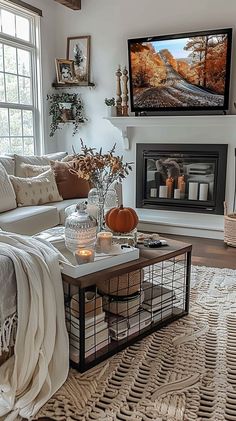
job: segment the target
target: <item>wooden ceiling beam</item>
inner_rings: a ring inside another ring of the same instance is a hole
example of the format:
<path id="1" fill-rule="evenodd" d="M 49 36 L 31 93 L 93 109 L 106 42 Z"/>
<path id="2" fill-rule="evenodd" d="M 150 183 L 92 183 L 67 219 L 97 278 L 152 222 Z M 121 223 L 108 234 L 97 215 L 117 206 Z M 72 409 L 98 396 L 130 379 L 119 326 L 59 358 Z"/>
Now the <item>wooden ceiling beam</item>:
<path id="1" fill-rule="evenodd" d="M 57 2 L 67 7 L 68 7 L 73 10 L 81 10 L 81 0 L 54 0 Z"/>

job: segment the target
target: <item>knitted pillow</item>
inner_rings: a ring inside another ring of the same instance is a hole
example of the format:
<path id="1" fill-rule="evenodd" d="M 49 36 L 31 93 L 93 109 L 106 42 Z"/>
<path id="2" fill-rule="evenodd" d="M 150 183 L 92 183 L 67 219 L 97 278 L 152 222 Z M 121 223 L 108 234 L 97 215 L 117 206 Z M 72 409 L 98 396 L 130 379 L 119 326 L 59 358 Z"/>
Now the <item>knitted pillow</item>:
<path id="1" fill-rule="evenodd" d="M 13 185 L 15 191 L 17 204 L 20 207 L 27 206 L 40 205 L 51 202 L 55 202 L 63 200 L 59 193 L 52 170 L 49 170 L 36 177 L 29 178 L 25 178 L 10 176 L 11 181 Z"/>

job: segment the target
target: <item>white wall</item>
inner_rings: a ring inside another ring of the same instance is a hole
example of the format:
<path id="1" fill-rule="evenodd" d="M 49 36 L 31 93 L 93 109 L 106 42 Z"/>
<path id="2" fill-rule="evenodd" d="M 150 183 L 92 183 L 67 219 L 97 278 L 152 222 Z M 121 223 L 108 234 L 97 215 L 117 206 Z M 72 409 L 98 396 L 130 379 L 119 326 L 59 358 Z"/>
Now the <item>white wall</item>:
<path id="1" fill-rule="evenodd" d="M 81 130 L 80 134 L 72 137 L 72 128 L 65 127 L 58 136 L 57 148 L 61 150 L 70 150 L 72 143 L 78 150 L 80 136 L 88 144 L 95 146 L 103 146 L 105 150 L 117 141 L 117 152 L 123 153 L 120 132 L 102 118 L 106 114 L 105 97 L 115 96 L 115 72 L 119 64 L 123 67 L 128 64 L 127 55 L 127 39 L 139 36 L 166 34 L 226 27 L 236 27 L 236 0 L 228 0 L 224 2 L 220 0 L 206 0 L 202 1 L 188 0 L 144 0 L 118 0 L 82 0 L 82 10 L 75 12 L 50 0 L 38 1 L 30 1 L 42 8 L 41 3 L 47 3 L 49 14 L 44 22 L 43 39 L 44 63 L 48 68 L 44 73 L 44 88 L 49 87 L 52 77 L 54 62 L 54 57 L 66 57 L 66 40 L 68 36 L 85 35 L 91 35 L 91 80 L 97 85 L 93 90 L 85 87 L 76 88 L 75 92 L 81 93 L 89 121 Z M 131 150 L 124 153 L 125 159 L 134 161 L 136 142 L 229 143 L 229 157 L 227 183 L 227 200 L 232 203 L 234 185 L 233 181 L 234 175 L 233 169 L 234 161 L 233 153 L 236 146 L 236 123 L 223 124 L 219 127 L 213 127 L 209 116 L 208 123 L 203 126 L 193 119 L 191 127 L 168 126 L 168 116 L 165 124 L 155 128 L 131 129 L 132 143 Z M 125 204 L 135 206 L 135 172 L 125 180 Z M 235 52 L 232 54 L 232 78 L 230 104 L 231 112 L 235 112 L 232 105 L 236 97 L 236 79 Z M 51 37 L 46 23 L 54 25 L 50 29 Z M 56 18 L 53 22 L 54 14 L 52 10 L 56 10 Z"/>

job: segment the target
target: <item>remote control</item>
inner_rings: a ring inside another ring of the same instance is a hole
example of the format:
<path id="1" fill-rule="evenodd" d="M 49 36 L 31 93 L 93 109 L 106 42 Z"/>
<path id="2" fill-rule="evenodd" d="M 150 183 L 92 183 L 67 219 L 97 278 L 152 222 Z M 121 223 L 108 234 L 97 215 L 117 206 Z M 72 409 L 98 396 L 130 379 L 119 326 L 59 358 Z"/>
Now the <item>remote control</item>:
<path id="1" fill-rule="evenodd" d="M 166 240 L 156 240 L 150 241 L 150 240 L 144 244 L 146 247 L 153 248 L 158 248 L 163 246 L 167 246 L 168 245 Z"/>

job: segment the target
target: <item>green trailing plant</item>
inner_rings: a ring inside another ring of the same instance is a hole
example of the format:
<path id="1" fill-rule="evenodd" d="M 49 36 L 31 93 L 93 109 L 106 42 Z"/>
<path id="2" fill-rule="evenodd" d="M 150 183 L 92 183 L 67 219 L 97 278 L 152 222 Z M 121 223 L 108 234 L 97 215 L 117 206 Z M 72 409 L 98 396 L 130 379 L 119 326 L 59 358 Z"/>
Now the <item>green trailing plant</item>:
<path id="1" fill-rule="evenodd" d="M 104 101 L 107 106 L 115 106 L 115 98 L 113 97 L 111 98 L 105 98 L 105 100 Z"/>
<path id="2" fill-rule="evenodd" d="M 73 123 L 73 131 L 72 135 L 74 136 L 79 130 L 81 124 L 87 121 L 87 119 L 84 114 L 84 108 L 81 100 L 78 94 L 60 93 L 54 94 L 48 94 L 47 99 L 49 102 L 49 114 L 52 118 L 50 126 L 50 132 L 48 136 L 53 137 L 56 131 L 60 128 L 59 124 L 66 121 L 62 117 L 62 103 L 66 103 L 70 104 L 71 110 L 72 118 L 71 122 Z"/>

